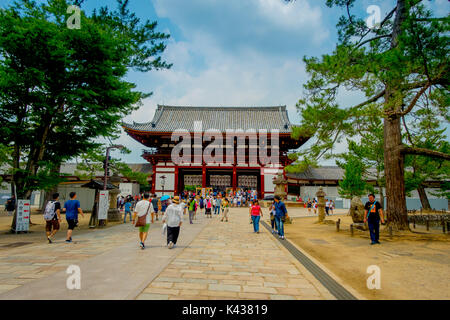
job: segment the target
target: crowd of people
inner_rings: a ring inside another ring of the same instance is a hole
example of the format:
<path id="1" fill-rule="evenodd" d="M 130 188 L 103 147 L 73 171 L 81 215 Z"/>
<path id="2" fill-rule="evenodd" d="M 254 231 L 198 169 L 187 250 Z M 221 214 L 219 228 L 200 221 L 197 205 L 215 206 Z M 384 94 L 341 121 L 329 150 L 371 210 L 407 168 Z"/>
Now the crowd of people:
<path id="1" fill-rule="evenodd" d="M 250 191 L 244 191 L 226 194 L 221 192 L 202 194 L 186 191 L 178 196 L 173 197 L 166 195 L 159 197 L 155 194 L 144 193 L 134 196 L 119 196 L 117 200 L 117 207 L 124 213 L 123 222 L 125 224 L 128 216 L 131 223 L 139 228 L 139 246 L 144 249 L 150 227 L 150 225 L 161 218 L 163 226 L 163 230 L 167 235 L 167 246 L 171 249 L 175 247 L 177 243 L 184 215 L 188 214 L 189 223 L 193 225 L 198 213 L 203 214 L 210 219 L 214 216 L 218 217 L 221 222 L 228 222 L 230 218 L 229 213 L 230 207 L 248 207 L 250 222 L 253 226 L 253 233 L 259 233 L 260 220 L 263 216 L 263 211 L 258 201 L 256 192 Z M 47 203 L 44 212 L 44 218 L 46 222 L 46 233 L 48 242 L 52 243 L 55 235 L 60 228 L 61 214 L 64 213 L 68 226 L 66 242 L 72 242 L 72 234 L 78 223 L 78 214 L 84 215 L 80 203 L 75 192 L 70 192 L 70 199 L 61 204 L 58 193 L 53 194 L 52 200 Z M 380 203 L 375 200 L 375 196 L 371 194 L 365 206 L 366 213 L 365 222 L 368 222 L 372 244 L 379 244 L 379 221 L 384 222 L 383 211 Z M 280 197 L 275 196 L 269 208 L 272 233 L 277 233 L 280 239 L 285 239 L 284 224 L 287 214 L 286 206 Z M 332 214 L 335 206 L 334 201 L 325 198 L 325 211 L 327 215 Z M 310 213 L 312 208 L 317 213 L 317 198 L 312 200 L 308 198 L 306 205 Z"/>
<path id="2" fill-rule="evenodd" d="M 308 198 L 307 202 L 305 204 L 308 210 L 308 213 L 310 213 L 312 208 L 314 214 L 317 214 L 318 204 L 318 199 L 316 198 L 315 197 L 312 201 L 311 198 Z M 325 211 L 326 215 L 334 214 L 335 204 L 334 200 L 326 199 L 325 200 Z"/>

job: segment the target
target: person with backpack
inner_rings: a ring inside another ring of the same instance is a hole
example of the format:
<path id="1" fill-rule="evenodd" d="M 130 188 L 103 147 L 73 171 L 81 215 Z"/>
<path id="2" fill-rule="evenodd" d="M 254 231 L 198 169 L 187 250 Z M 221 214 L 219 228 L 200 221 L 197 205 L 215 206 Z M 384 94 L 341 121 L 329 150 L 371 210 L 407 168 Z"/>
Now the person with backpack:
<path id="1" fill-rule="evenodd" d="M 196 202 L 194 197 L 192 195 L 190 199 L 189 198 L 188 206 L 189 218 L 190 224 L 193 224 L 193 219 L 195 211 Z"/>
<path id="2" fill-rule="evenodd" d="M 60 213 L 61 209 L 61 205 L 59 201 L 59 193 L 54 193 L 52 196 L 52 200 L 49 201 L 46 206 L 44 212 L 44 219 L 46 222 L 46 234 L 48 242 L 52 243 L 55 235 L 60 228 L 61 217 Z"/>
<path id="3" fill-rule="evenodd" d="M 77 196 L 75 192 L 72 192 L 68 195 L 70 196 L 70 200 L 66 201 L 62 210 L 66 213 L 66 220 L 68 224 L 68 228 L 66 242 L 68 243 L 72 242 L 72 234 L 74 229 L 78 224 L 78 213 L 80 213 L 84 218 L 84 214 L 81 208 L 79 200 L 76 199 Z"/>
<path id="4" fill-rule="evenodd" d="M 284 240 L 285 239 L 284 230 L 284 223 L 287 212 L 286 206 L 285 205 L 281 200 L 280 196 L 276 195 L 274 199 L 275 199 L 275 221 L 278 232 L 279 238 Z"/>

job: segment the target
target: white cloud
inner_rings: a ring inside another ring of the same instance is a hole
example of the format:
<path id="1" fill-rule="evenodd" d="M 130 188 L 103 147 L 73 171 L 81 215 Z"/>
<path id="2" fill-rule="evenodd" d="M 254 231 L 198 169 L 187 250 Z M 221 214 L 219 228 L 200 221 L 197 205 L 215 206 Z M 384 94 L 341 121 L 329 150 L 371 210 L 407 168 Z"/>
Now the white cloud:
<path id="1" fill-rule="evenodd" d="M 272 105 L 287 105 L 291 121 L 295 123 L 300 122 L 295 110 L 295 105 L 302 93 L 302 84 L 306 82 L 307 76 L 301 59 L 307 49 L 316 48 L 328 37 L 328 32 L 323 25 L 320 8 L 311 6 L 312 1 L 300 0 L 287 5 L 281 0 L 223 1 L 207 1 L 193 0 L 189 1 L 157 0 L 153 2 L 158 16 L 170 19 L 183 33 L 183 39 L 170 39 L 164 57 L 168 61 L 174 63 L 172 69 L 149 73 L 139 79 L 140 90 L 154 91 L 154 95 L 144 102 L 144 106 L 125 119 L 127 121 L 146 122 L 152 119 L 157 104 L 178 105 L 221 105 L 225 106 Z M 141 161 L 140 151 L 143 147 L 123 133 L 120 142 L 129 145 L 135 151 L 130 155 L 122 157 L 128 161 Z"/>

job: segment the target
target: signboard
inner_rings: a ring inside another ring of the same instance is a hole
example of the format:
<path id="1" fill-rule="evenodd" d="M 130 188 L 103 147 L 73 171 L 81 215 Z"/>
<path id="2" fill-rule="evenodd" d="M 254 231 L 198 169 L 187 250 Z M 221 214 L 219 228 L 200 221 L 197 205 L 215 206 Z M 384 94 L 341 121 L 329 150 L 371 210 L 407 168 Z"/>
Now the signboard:
<path id="1" fill-rule="evenodd" d="M 101 190 L 100 192 L 99 190 L 99 200 L 98 215 L 98 219 L 101 220 L 106 220 L 107 218 L 109 206 L 109 191 L 105 190 Z"/>
<path id="2" fill-rule="evenodd" d="M 20 231 L 29 231 L 29 222 L 30 218 L 31 210 L 30 200 L 18 200 L 17 203 L 16 225 L 16 233 Z"/>

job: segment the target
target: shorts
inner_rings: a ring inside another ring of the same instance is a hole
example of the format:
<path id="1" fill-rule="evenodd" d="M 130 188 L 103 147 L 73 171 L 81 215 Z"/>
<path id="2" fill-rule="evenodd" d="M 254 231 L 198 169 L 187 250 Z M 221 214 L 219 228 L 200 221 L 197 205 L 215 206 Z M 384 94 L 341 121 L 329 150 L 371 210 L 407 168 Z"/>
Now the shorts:
<path id="1" fill-rule="evenodd" d="M 66 220 L 68 224 L 68 228 L 69 230 L 73 230 L 78 224 L 78 220 L 74 219 L 66 219 Z"/>
<path id="2" fill-rule="evenodd" d="M 158 207 L 154 207 L 154 209 L 153 207 L 154 213 L 158 213 Z"/>
<path id="3" fill-rule="evenodd" d="M 60 228 L 60 224 L 58 220 L 49 220 L 51 221 L 46 221 L 46 230 L 47 232 L 51 232 L 53 228 L 53 230 L 59 230 Z"/>
<path id="4" fill-rule="evenodd" d="M 205 214 L 211 214 L 211 208 L 206 208 L 206 210 Z"/>
<path id="5" fill-rule="evenodd" d="M 139 232 L 146 233 L 149 231 L 150 225 L 151 224 L 147 224 L 144 226 L 139 227 Z"/>

